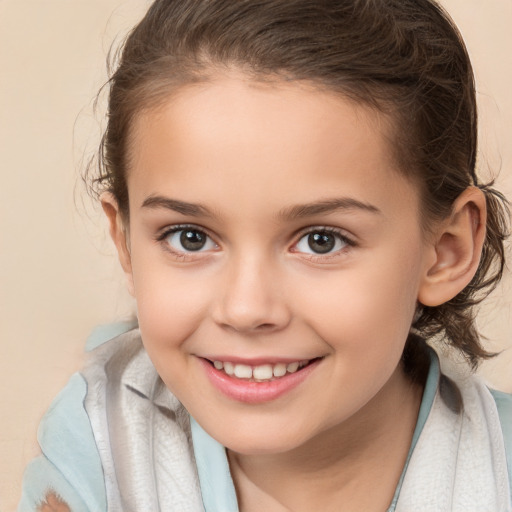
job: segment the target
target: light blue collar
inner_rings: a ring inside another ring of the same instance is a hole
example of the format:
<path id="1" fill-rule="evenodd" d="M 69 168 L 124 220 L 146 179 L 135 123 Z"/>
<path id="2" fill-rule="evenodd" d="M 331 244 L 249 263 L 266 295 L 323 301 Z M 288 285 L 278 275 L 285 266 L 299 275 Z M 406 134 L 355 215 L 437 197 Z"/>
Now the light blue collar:
<path id="1" fill-rule="evenodd" d="M 194 451 L 205 512 L 239 512 L 236 494 L 229 467 L 226 451 L 224 447 L 205 432 L 199 424 L 191 417 L 191 428 Z"/>
<path id="2" fill-rule="evenodd" d="M 394 512 L 397 504 L 402 486 L 412 454 L 420 436 L 427 419 L 430 413 L 437 390 L 440 376 L 440 366 L 438 357 L 434 350 L 429 347 L 430 363 L 429 370 L 426 381 L 416 425 L 408 455 L 391 504 L 387 512 Z"/>

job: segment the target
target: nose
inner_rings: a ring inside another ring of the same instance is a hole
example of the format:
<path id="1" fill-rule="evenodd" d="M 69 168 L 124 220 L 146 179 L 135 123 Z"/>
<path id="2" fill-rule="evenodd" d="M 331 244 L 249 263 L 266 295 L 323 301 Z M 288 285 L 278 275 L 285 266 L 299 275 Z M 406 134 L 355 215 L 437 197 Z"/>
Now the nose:
<path id="1" fill-rule="evenodd" d="M 291 316 L 286 297 L 286 292 L 283 288 L 278 269 L 273 265 L 254 254 L 241 257 L 235 261 L 231 261 L 223 280 L 220 293 L 215 304 L 213 316 L 215 322 L 224 328 L 243 333 L 258 333 L 278 331 L 284 328 L 289 324 Z"/>

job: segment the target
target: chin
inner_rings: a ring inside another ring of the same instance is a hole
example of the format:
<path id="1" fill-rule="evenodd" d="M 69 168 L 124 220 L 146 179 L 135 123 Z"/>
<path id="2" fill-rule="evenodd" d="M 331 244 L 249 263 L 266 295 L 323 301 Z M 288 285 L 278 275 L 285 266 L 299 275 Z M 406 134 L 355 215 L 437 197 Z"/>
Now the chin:
<path id="1" fill-rule="evenodd" d="M 305 443 L 307 439 L 298 438 L 292 435 L 288 430 L 275 435 L 269 435 L 268 432 L 256 432 L 252 431 L 246 435 L 237 434 L 236 437 L 230 434 L 217 438 L 221 444 L 231 451 L 241 455 L 274 455 L 291 451 Z"/>

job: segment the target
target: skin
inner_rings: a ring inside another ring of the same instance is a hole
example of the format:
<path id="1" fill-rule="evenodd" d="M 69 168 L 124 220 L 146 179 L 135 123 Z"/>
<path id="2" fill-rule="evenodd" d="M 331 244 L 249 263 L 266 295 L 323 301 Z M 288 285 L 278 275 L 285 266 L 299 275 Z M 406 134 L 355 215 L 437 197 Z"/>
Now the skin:
<path id="1" fill-rule="evenodd" d="M 469 189 L 458 199 L 452 216 L 426 237 L 421 228 L 418 189 L 400 174 L 390 152 L 390 123 L 372 110 L 303 83 L 256 83 L 234 72 L 198 85 L 184 87 L 156 108 L 138 115 L 130 141 L 131 161 L 128 177 L 130 223 L 119 215 L 115 199 L 106 194 L 102 201 L 131 291 L 137 301 L 139 324 L 144 345 L 162 379 L 204 429 L 226 447 L 242 511 L 379 510 L 388 507 L 407 455 L 423 389 L 406 378 L 399 362 L 417 304 L 437 305 L 452 297 L 467 284 L 476 270 L 485 228 L 485 201 L 477 189 Z M 226 397 L 208 381 L 201 359 L 237 359 L 322 359 L 301 385 L 271 402 L 248 404 Z M 209 236 L 201 251 L 185 251 L 178 235 L 165 232 L 184 224 Z M 307 231 L 324 232 L 327 227 L 337 245 L 327 254 L 316 254 L 308 244 Z"/>

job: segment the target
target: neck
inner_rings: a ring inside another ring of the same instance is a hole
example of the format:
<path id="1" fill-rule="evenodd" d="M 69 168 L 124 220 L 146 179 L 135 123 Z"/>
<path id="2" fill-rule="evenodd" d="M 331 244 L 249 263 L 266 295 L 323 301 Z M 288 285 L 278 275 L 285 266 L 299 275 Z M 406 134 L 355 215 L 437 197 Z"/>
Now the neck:
<path id="1" fill-rule="evenodd" d="M 285 453 L 258 455 L 245 455 L 228 452 L 230 465 L 242 512 L 265 510 L 269 512 L 291 510 L 295 512 L 312 510 L 335 511 L 385 510 L 391 502 L 408 453 L 417 419 L 422 392 L 422 386 L 412 383 L 399 367 L 387 383 L 373 399 L 348 420 L 320 434 L 294 450 Z"/>

